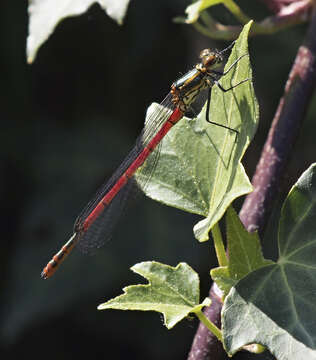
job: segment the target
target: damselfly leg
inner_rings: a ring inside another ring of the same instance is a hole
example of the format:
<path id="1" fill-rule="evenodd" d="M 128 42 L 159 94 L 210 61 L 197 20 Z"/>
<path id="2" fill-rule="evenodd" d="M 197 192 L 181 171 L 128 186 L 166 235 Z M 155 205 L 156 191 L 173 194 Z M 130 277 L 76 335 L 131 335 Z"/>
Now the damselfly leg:
<path id="1" fill-rule="evenodd" d="M 210 70 L 208 73 L 209 79 L 210 77 L 210 82 L 216 84 L 221 91 L 226 92 L 230 91 L 240 85 L 249 80 L 249 78 L 247 78 L 234 85 L 229 88 L 225 89 L 219 82 L 217 77 L 220 76 L 220 77 L 224 76 L 232 69 L 236 66 L 236 65 L 243 57 L 248 55 L 249 54 L 244 54 L 236 59 L 229 67 L 226 71 L 222 72 L 214 70 Z M 208 87 L 208 95 L 206 111 L 206 121 L 210 123 L 232 131 L 236 133 L 237 134 L 239 134 L 238 130 L 231 128 L 228 126 L 214 122 L 209 119 L 209 114 L 211 97 L 211 93 L 212 87 Z"/>
<path id="2" fill-rule="evenodd" d="M 217 70 L 223 62 L 223 53 L 233 47 L 234 42 L 221 52 L 204 49 L 200 55 L 201 61 L 185 74 L 171 84 L 170 91 L 158 107 L 149 114 L 144 128 L 134 147 L 110 179 L 103 184 L 92 199 L 82 211 L 75 222 L 73 234 L 66 244 L 55 254 L 42 271 L 42 278 L 46 279 L 52 276 L 74 247 L 78 245 L 85 253 L 101 246 L 111 236 L 112 230 L 122 212 L 125 208 L 126 201 L 134 186 L 136 172 L 143 166 L 150 155 L 159 145 L 169 130 L 179 122 L 202 91 L 210 88 L 215 84 L 225 93 L 249 79 L 246 79 L 228 89 L 224 88 L 218 81 L 220 77 L 228 73 L 238 62 L 243 56 L 239 57 L 224 73 Z M 206 117 L 208 122 L 238 133 L 238 131 L 227 126 L 209 120 L 210 96 L 209 92 Z M 148 181 L 154 168 L 149 166 L 144 185 Z M 152 161 L 153 166 L 157 161 Z"/>

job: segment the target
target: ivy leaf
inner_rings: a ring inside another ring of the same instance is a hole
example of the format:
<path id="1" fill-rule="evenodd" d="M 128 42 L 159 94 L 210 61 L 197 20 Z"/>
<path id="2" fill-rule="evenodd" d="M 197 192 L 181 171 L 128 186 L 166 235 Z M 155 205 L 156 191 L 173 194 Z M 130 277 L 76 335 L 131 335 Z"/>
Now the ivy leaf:
<path id="1" fill-rule="evenodd" d="M 168 132 L 161 144 L 159 160 L 154 172 L 147 183 L 142 177 L 148 175 L 148 168 L 153 166 L 152 162 L 156 157 L 155 150 L 136 175 L 140 184 L 146 184 L 143 190 L 150 197 L 165 204 L 190 212 L 205 216 L 205 219 L 196 224 L 194 228 L 195 237 L 200 241 L 206 241 L 210 230 L 221 218 L 232 201 L 242 195 L 249 193 L 253 189 L 241 163 L 241 159 L 253 136 L 257 127 L 258 117 L 258 108 L 251 79 L 230 91 L 224 93 L 215 84 L 212 90 L 210 113 L 210 119 L 215 122 L 223 124 L 239 131 L 238 135 L 234 132 L 206 122 L 206 105 L 196 119 L 192 120 L 184 118 Z M 244 56 L 229 73 L 220 80 L 223 87 L 228 88 L 248 78 L 252 79 L 252 74 L 248 56 Z M 234 47 L 225 68 L 226 69 L 239 57 L 248 53 L 247 38 L 251 23 L 245 26 Z"/>
<path id="2" fill-rule="evenodd" d="M 280 256 L 276 264 L 263 267 L 251 273 L 236 284 L 231 290 L 225 300 L 222 312 L 222 326 L 225 347 L 231 356 L 243 346 L 250 343 L 258 343 L 266 346 L 277 359 L 288 360 L 311 360 L 316 359 L 316 323 L 315 319 L 316 307 L 316 208 L 316 164 L 313 164 L 308 170 L 304 172 L 289 194 L 283 205 L 279 225 L 278 241 Z"/>
<path id="3" fill-rule="evenodd" d="M 224 296 L 226 296 L 232 287 L 241 279 L 251 272 L 261 267 L 269 265 L 273 263 L 272 261 L 264 259 L 259 238 L 257 232 L 249 233 L 243 226 L 234 209 L 230 206 L 226 213 L 227 240 L 228 254 L 228 259 L 229 263 L 228 266 L 215 268 L 211 270 L 212 279 L 216 282 L 219 288 L 224 292 Z"/>
<path id="4" fill-rule="evenodd" d="M 143 285 L 134 285 L 123 288 L 124 294 L 98 306 L 99 310 L 111 309 L 128 310 L 154 311 L 162 313 L 164 317 L 164 325 L 169 329 L 184 318 L 191 312 L 195 312 L 201 309 L 201 306 L 210 305 L 210 301 L 206 300 L 201 304 L 199 304 L 199 279 L 197 273 L 185 263 L 180 263 L 174 267 L 151 261 L 136 264 L 130 269 L 148 279 L 149 284 Z"/>
<path id="5" fill-rule="evenodd" d="M 122 24 L 127 8 L 129 0 L 29 0 L 28 13 L 29 11 L 29 34 L 27 40 L 27 57 L 28 63 L 32 63 L 40 46 L 45 42 L 54 30 L 58 23 L 62 21 L 66 17 L 79 15 L 85 12 L 92 4 L 97 3 L 106 11 L 108 15 L 120 24 Z"/>

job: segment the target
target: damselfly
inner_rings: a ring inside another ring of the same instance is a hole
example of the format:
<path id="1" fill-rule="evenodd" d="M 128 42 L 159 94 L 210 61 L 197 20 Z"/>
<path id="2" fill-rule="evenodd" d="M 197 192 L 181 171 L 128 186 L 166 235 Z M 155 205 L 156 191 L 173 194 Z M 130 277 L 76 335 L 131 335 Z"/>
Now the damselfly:
<path id="1" fill-rule="evenodd" d="M 246 79 L 226 89 L 217 81 L 231 70 L 244 55 L 236 59 L 224 73 L 218 70 L 223 62 L 223 53 L 232 47 L 234 43 L 222 51 L 206 49 L 200 53 L 200 62 L 191 70 L 174 82 L 169 93 L 162 102 L 158 110 L 149 114 L 146 124 L 134 147 L 113 175 L 98 191 L 95 196 L 83 210 L 75 222 L 73 234 L 66 244 L 56 253 L 43 270 L 41 276 L 45 279 L 53 275 L 57 269 L 77 243 L 83 249 L 99 247 L 110 237 L 114 225 L 124 207 L 130 189 L 135 183 L 133 179 L 135 173 L 144 163 L 148 157 L 161 141 L 170 129 L 189 111 L 191 105 L 203 89 L 210 89 L 207 103 L 206 120 L 211 123 L 236 132 L 236 130 L 209 120 L 210 92 L 214 83 L 224 92 L 228 91 L 248 80 Z"/>

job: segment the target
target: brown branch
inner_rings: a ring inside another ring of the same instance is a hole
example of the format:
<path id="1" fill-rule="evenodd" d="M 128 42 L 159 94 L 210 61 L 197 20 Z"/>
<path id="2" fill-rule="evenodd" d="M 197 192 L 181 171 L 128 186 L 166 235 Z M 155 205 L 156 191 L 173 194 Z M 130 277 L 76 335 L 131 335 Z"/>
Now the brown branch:
<path id="1" fill-rule="evenodd" d="M 271 127 L 254 176 L 252 182 L 255 190 L 247 196 L 240 213 L 240 217 L 248 231 L 259 230 L 263 232 L 271 211 L 274 199 L 276 198 L 281 179 L 287 162 L 313 94 L 316 83 L 316 18 L 315 11 L 304 42 L 299 49 L 293 66 L 286 84 L 284 94 L 281 99 Z"/>
<path id="2" fill-rule="evenodd" d="M 314 12 L 304 43 L 300 47 L 286 84 L 283 97 L 281 99 L 277 110 L 265 145 L 253 179 L 254 192 L 248 195 L 240 213 L 240 217 L 248 231 L 260 230 L 262 232 L 268 220 L 274 201 L 277 197 L 281 180 L 292 149 L 308 107 L 316 84 L 316 12 Z M 225 353 L 222 347 L 210 333 L 206 332 L 204 326 L 200 324 L 194 339 L 189 356 L 189 360 L 221 360 Z M 213 321 L 220 322 L 221 304 L 216 296 L 211 306 L 205 310 L 205 314 Z M 213 297 L 216 288 L 213 284 L 210 293 Z"/>

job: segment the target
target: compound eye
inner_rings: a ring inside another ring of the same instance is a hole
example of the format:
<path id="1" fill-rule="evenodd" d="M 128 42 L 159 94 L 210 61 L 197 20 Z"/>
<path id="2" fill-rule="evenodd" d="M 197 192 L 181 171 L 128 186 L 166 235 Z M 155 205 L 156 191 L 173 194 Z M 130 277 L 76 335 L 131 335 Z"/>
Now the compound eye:
<path id="1" fill-rule="evenodd" d="M 207 68 L 211 66 L 217 62 L 217 56 L 216 58 L 215 54 L 210 54 L 210 55 L 203 58 L 202 60 L 202 64 Z"/>
<path id="2" fill-rule="evenodd" d="M 201 62 L 204 67 L 208 67 L 211 66 L 217 62 L 217 58 L 216 53 L 212 51 L 209 49 L 203 49 L 200 54 Z"/>

